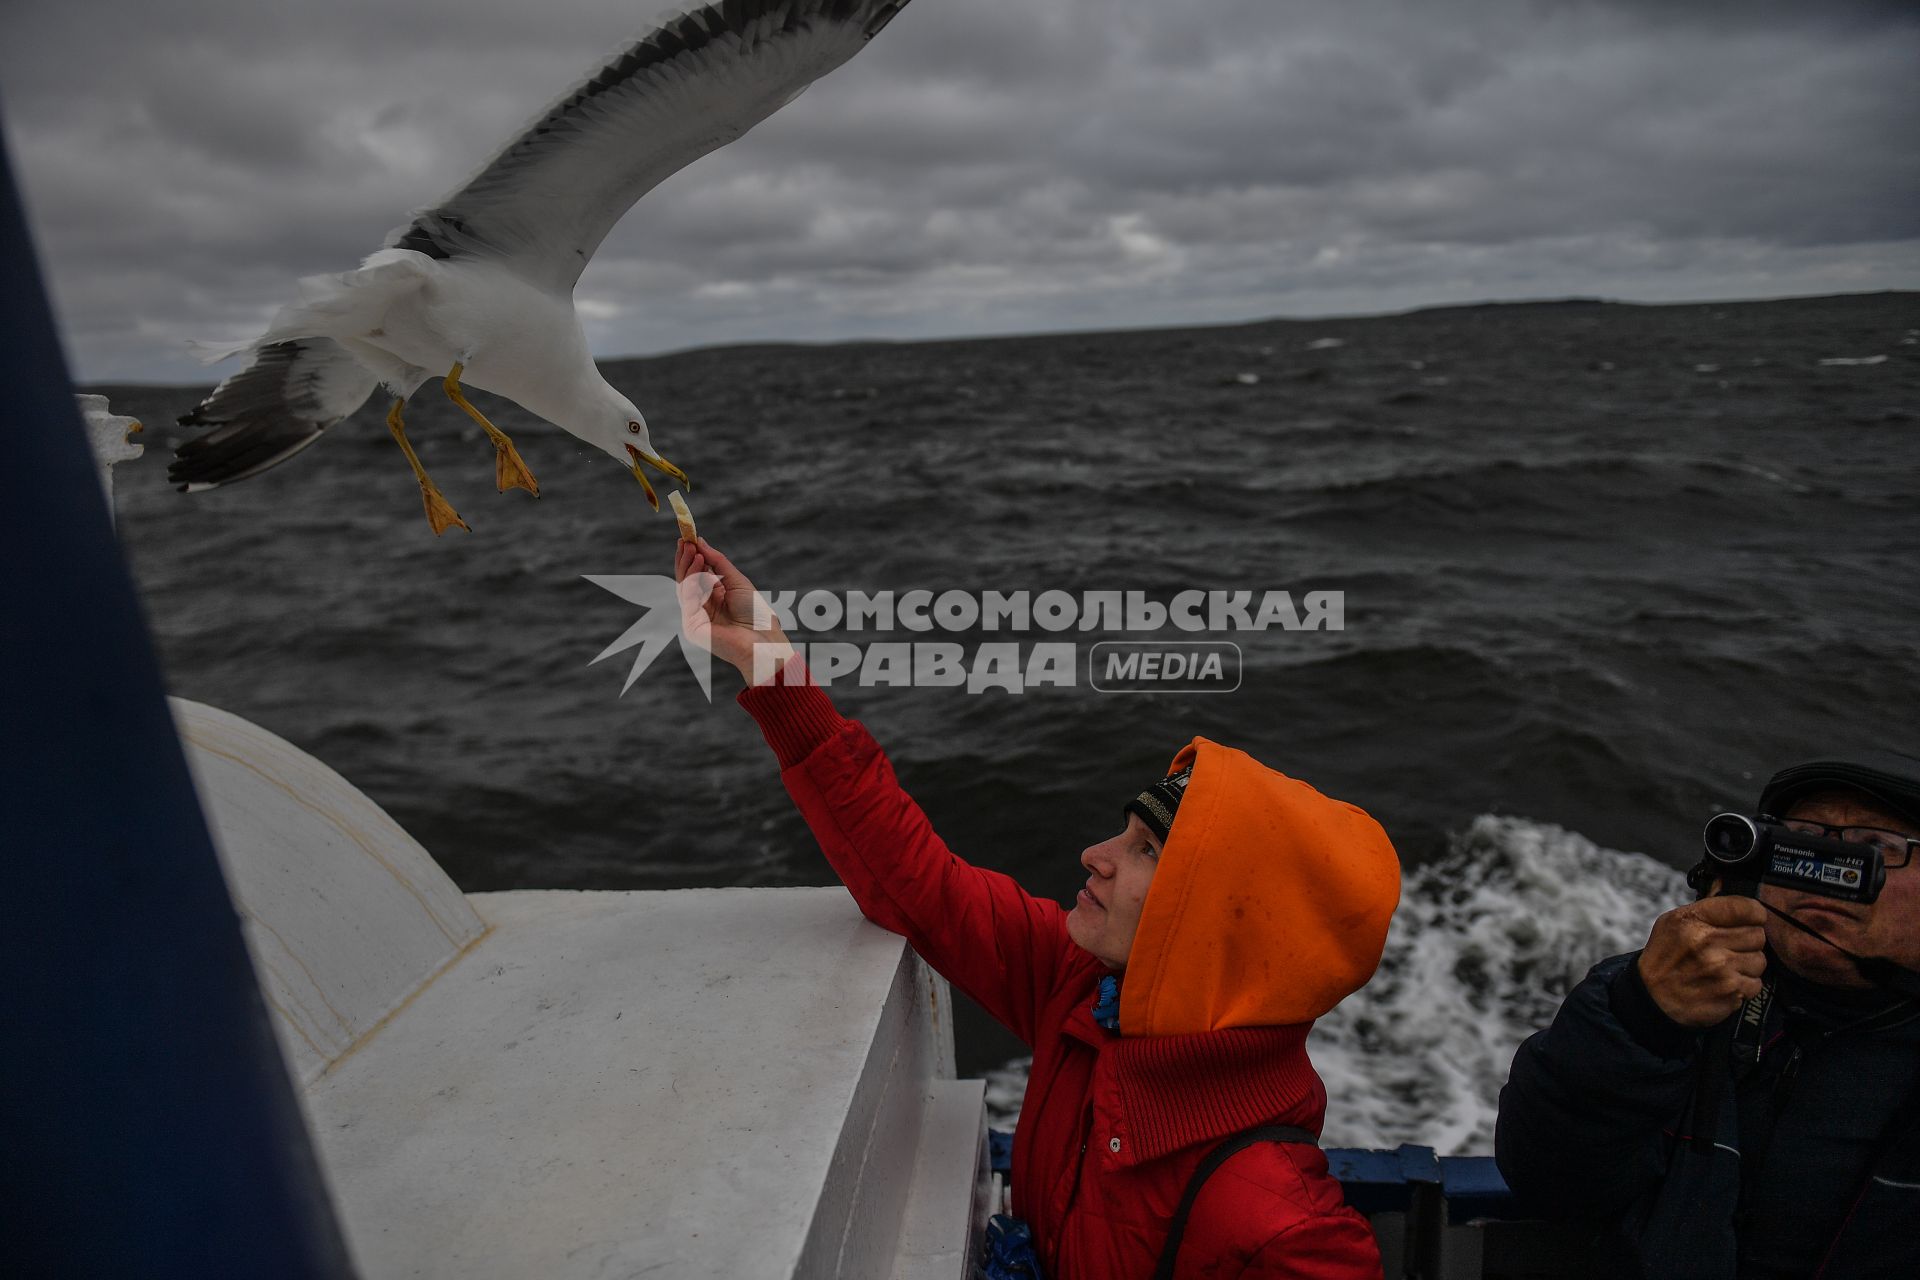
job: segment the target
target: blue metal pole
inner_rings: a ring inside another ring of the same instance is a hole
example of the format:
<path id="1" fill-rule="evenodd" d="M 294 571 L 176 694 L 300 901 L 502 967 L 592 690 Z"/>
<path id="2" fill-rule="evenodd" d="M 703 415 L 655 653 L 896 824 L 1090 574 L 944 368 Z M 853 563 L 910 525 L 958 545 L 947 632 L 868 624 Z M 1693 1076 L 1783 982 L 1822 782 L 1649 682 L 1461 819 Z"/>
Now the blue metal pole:
<path id="1" fill-rule="evenodd" d="M 0 563 L 5 566 L 0 622 L 0 916 L 0 1269 L 10 1276 L 318 1278 L 352 1273 L 164 697 L 160 672 L 95 473 L 3 145 L 0 149 Z"/>

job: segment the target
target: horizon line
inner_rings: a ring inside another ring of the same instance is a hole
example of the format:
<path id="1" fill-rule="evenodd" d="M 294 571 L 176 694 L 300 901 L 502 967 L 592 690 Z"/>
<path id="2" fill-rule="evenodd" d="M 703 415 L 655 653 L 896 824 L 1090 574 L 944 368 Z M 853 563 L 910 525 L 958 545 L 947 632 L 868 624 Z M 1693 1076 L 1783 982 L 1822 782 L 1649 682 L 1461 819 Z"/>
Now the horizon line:
<path id="1" fill-rule="evenodd" d="M 812 340 L 801 338 L 738 339 L 634 353 L 593 357 L 596 364 L 657 360 L 702 353 L 754 347 L 787 347 L 825 349 L 856 346 L 907 346 L 1084 336 L 1098 336 L 1244 328 L 1273 324 L 1303 324 L 1397 318 L 1434 312 L 1480 308 L 1571 305 L 1655 308 L 1714 306 L 1748 306 L 1835 299 L 1910 295 L 1920 298 L 1920 289 L 1887 288 L 1834 293 L 1794 294 L 1753 297 L 1650 301 L 1585 294 L 1564 294 L 1533 297 L 1505 297 L 1434 303 L 1383 311 L 1330 312 L 1299 315 L 1275 314 L 1236 320 L 980 332 L 907 338 L 859 337 Z M 127 381 L 101 378 L 72 382 L 76 388 L 184 388 L 212 385 L 220 381 Z"/>

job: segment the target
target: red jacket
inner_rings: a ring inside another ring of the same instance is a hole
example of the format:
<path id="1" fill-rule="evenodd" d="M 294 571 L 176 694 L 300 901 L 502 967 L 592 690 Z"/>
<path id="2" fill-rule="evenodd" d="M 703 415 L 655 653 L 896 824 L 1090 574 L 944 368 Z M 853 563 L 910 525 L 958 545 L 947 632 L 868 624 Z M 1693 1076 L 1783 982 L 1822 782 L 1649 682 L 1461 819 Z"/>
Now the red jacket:
<path id="1" fill-rule="evenodd" d="M 1260 1124 L 1289 1124 L 1319 1133 L 1327 1097 L 1303 1047 L 1310 1023 L 1137 1037 L 1101 1029 L 1090 1013 L 1103 964 L 1070 942 L 1061 905 L 1029 896 L 1008 876 L 969 865 L 951 852 L 897 781 L 885 754 L 861 724 L 843 719 L 818 687 L 776 685 L 746 690 L 739 699 L 760 725 L 779 760 L 785 784 L 830 862 L 869 919 L 905 937 L 927 962 L 1033 1048 L 1034 1058 L 1013 1150 L 1013 1211 L 1030 1225 L 1048 1280 L 1126 1280 L 1151 1276 L 1179 1200 L 1196 1165 L 1227 1136 Z M 1183 1280 L 1276 1277 L 1352 1280 L 1382 1275 L 1378 1250 L 1366 1221 L 1347 1206 L 1320 1150 L 1299 1144 L 1259 1143 L 1236 1155 L 1211 1177 L 1191 1214 L 1175 1275 Z"/>

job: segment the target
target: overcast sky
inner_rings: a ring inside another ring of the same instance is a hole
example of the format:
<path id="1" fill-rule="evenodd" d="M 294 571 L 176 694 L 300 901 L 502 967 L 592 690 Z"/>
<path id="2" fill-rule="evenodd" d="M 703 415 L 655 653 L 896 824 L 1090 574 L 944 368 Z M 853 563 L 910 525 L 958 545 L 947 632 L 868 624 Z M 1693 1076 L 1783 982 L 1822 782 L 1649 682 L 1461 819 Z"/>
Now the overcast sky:
<path id="1" fill-rule="evenodd" d="M 1920 286 L 1920 4 L 1765 0 L 1406 0 L 915 0 L 866 50 L 743 140 L 695 164 L 644 199 L 602 247 L 577 292 L 596 352 L 611 356 L 743 340 L 926 336 L 1153 325 L 1392 310 L 1444 302 L 1581 294 L 1647 300 L 1756 297 Z M 651 25 L 660 0 L 331 0 L 305 5 L 247 0 L 0 0 L 0 101 L 77 374 L 84 379 L 210 380 L 183 344 L 255 332 L 303 274 L 349 269 L 412 209 L 442 196 L 551 99 Z"/>

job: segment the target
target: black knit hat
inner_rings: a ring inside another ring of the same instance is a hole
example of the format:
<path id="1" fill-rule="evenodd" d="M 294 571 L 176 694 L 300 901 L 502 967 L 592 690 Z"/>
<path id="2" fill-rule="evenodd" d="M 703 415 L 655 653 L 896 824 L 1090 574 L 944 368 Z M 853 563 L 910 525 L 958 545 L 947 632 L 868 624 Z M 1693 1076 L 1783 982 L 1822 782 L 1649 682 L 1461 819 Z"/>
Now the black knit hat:
<path id="1" fill-rule="evenodd" d="M 1920 826 L 1920 758 L 1888 750 L 1859 754 L 1849 761 L 1830 759 L 1807 762 L 1781 770 L 1767 783 L 1758 801 L 1758 812 L 1778 818 L 1799 798 L 1822 789 L 1840 787 L 1862 792 L 1905 820 Z"/>
<path id="2" fill-rule="evenodd" d="M 1190 765 L 1185 768 L 1151 785 L 1125 804 L 1122 811 L 1137 815 L 1163 844 L 1166 840 L 1191 777 L 1192 769 Z"/>

